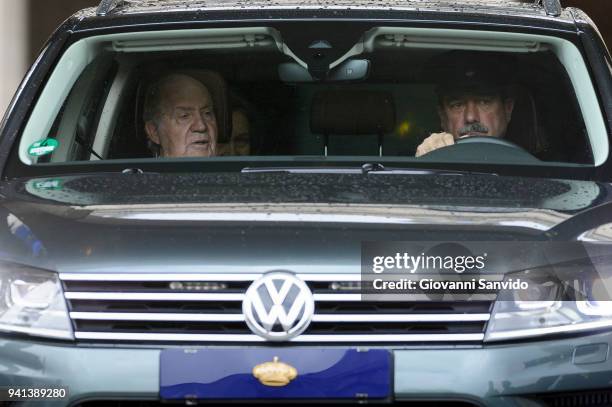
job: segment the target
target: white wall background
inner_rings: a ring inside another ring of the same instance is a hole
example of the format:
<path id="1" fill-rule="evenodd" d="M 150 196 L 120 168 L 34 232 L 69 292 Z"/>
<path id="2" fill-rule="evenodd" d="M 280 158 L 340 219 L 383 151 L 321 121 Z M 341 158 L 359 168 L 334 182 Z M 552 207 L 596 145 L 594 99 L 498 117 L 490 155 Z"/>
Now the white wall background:
<path id="1" fill-rule="evenodd" d="M 27 1 L 23 0 L 0 0 L 0 117 L 2 117 L 26 71 L 28 63 L 28 52 Z"/>

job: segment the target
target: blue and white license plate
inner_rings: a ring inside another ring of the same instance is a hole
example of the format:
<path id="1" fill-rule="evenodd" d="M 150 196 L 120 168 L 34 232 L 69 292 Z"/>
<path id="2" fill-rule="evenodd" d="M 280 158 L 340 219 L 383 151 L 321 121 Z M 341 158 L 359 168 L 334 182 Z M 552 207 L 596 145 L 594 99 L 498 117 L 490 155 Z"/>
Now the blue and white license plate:
<path id="1" fill-rule="evenodd" d="M 160 397 L 165 400 L 200 399 L 378 399 L 390 397 L 391 389 L 391 353 L 385 350 L 327 349 L 297 348 L 251 349 L 169 349 L 161 351 L 160 370 Z"/>

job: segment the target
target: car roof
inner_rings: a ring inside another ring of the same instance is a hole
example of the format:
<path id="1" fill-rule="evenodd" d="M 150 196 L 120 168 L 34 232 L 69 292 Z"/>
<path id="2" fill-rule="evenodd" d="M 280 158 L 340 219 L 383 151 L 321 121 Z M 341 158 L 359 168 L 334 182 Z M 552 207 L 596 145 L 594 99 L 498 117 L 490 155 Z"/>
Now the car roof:
<path id="1" fill-rule="evenodd" d="M 553 18 L 574 21 L 568 9 L 562 9 L 557 0 L 547 0 L 541 5 L 531 1 L 519 0 L 272 0 L 123 0 L 102 0 L 98 8 L 88 9 L 84 17 L 102 16 L 107 14 L 118 15 L 148 13 L 179 12 L 185 11 L 206 10 L 292 9 L 369 9 L 392 10 L 412 10 L 424 12 L 456 12 L 484 14 Z"/>

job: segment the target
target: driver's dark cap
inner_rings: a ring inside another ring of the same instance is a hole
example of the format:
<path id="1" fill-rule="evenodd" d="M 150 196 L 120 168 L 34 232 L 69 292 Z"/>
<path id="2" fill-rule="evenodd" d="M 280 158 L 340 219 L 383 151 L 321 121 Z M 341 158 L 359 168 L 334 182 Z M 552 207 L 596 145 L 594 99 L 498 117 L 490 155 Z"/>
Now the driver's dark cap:
<path id="1" fill-rule="evenodd" d="M 487 93 L 496 92 L 501 92 L 515 81 L 516 62 L 513 56 L 506 54 L 470 51 L 449 51 L 434 57 L 427 63 L 425 75 L 436 84 L 436 90 L 439 96 L 443 96 L 467 92 Z"/>

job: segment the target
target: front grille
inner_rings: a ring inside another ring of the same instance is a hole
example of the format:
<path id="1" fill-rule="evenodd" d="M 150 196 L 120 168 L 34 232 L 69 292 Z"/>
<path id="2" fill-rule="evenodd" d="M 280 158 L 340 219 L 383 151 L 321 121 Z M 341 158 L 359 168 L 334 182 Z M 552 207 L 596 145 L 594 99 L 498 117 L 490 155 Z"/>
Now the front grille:
<path id="1" fill-rule="evenodd" d="M 60 274 L 77 340 L 84 341 L 221 342 L 260 342 L 265 340 L 251 333 L 244 320 L 242 302 L 246 289 L 260 274 L 67 274 Z M 431 302 L 424 296 L 409 302 L 362 301 L 360 291 L 354 286 L 360 281 L 360 275 L 303 274 L 298 276 L 307 283 L 315 298 L 315 314 L 306 332 L 290 341 L 304 343 L 406 343 L 459 342 L 472 343 L 482 341 L 495 294 L 478 294 L 469 301 Z M 349 290 L 338 290 L 341 285 Z"/>

